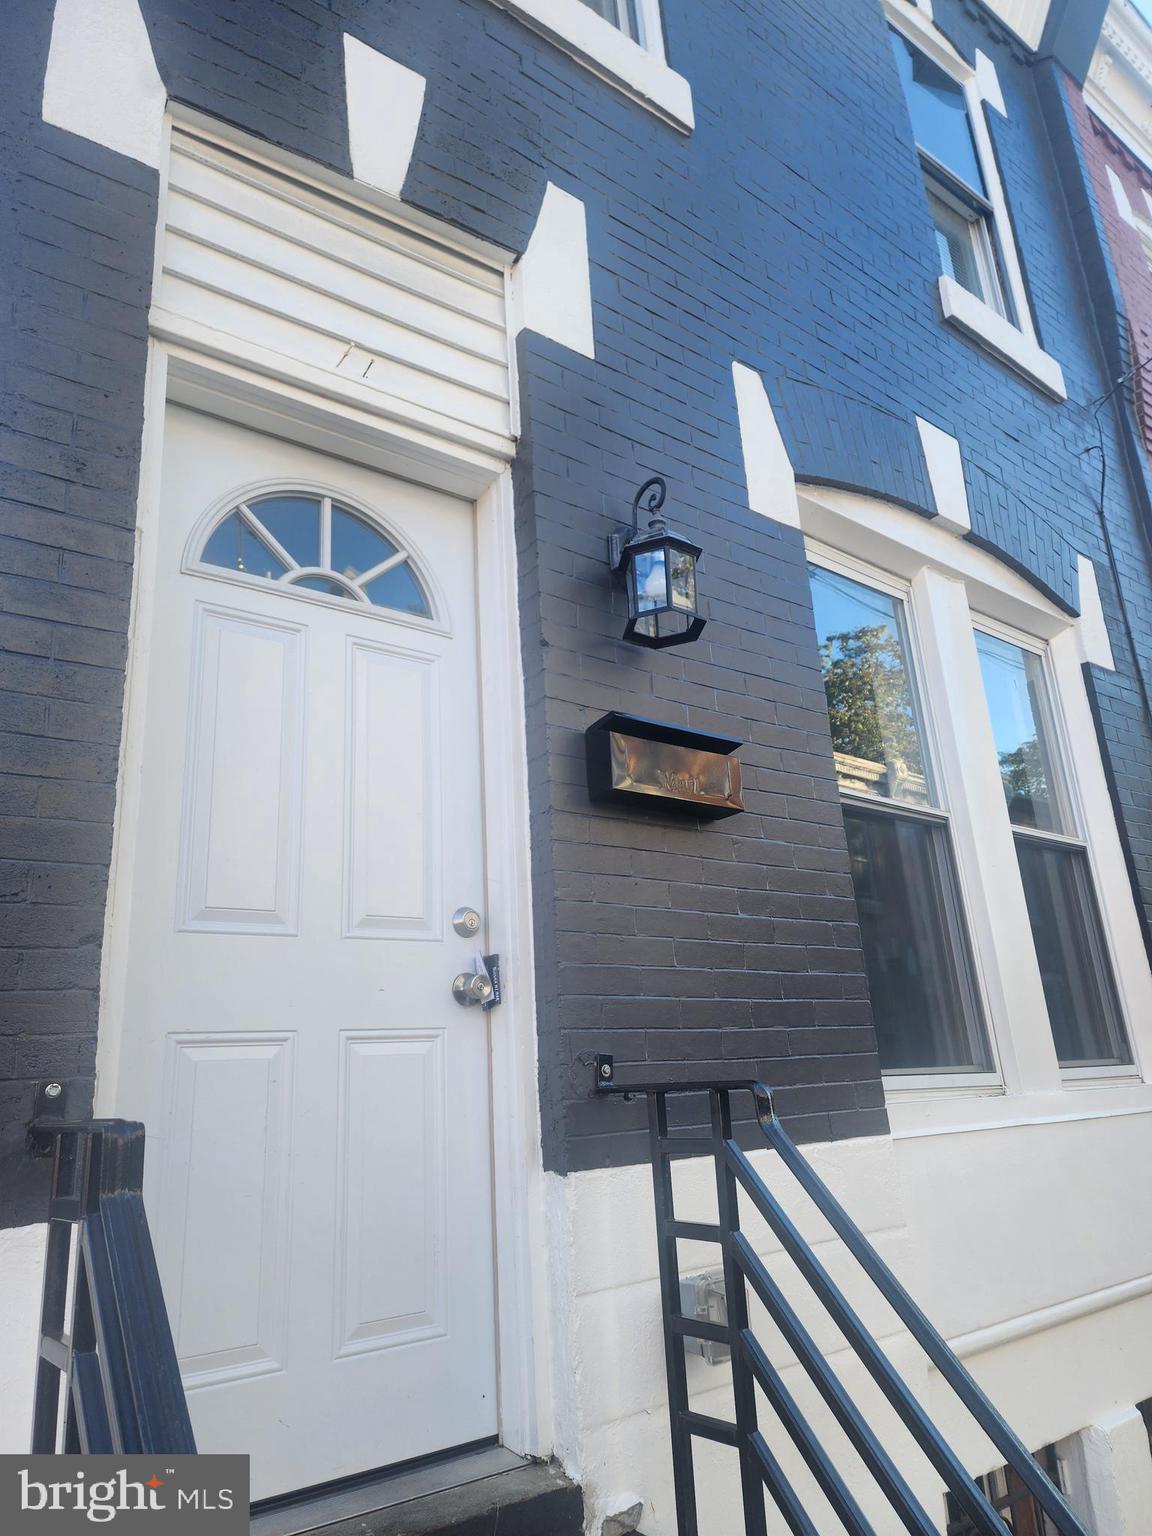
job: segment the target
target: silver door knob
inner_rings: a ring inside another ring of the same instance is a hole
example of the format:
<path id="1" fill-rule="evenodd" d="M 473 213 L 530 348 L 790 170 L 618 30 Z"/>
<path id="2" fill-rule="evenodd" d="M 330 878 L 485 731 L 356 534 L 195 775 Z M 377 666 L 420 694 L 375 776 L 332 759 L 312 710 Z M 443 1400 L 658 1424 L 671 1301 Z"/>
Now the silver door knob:
<path id="1" fill-rule="evenodd" d="M 492 982 L 486 974 L 478 973 L 461 973 L 454 978 L 452 985 L 452 995 L 458 1004 L 465 1007 L 481 1005 L 490 1001 L 495 993 Z"/>

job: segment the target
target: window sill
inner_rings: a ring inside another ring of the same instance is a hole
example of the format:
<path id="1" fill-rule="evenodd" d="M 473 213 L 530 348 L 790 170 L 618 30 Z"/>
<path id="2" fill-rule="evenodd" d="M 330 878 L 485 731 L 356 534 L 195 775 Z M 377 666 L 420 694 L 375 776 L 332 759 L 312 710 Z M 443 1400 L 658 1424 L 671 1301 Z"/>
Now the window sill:
<path id="1" fill-rule="evenodd" d="M 602 78 L 687 133 L 695 127 L 691 91 L 688 82 L 653 52 L 628 37 L 579 0 L 494 0 L 500 7 L 509 11 Z"/>
<path id="2" fill-rule="evenodd" d="M 938 281 L 938 290 L 943 318 L 990 351 L 1055 400 L 1063 402 L 1067 397 L 1062 370 L 1057 362 L 1014 325 L 952 279 L 942 274 Z"/>
<path id="3" fill-rule="evenodd" d="M 998 1091 L 973 1087 L 967 1093 L 909 1096 L 885 1094 L 892 1137 L 901 1140 L 929 1136 L 964 1134 L 1099 1119 L 1119 1119 L 1134 1115 L 1152 1115 L 1152 1086 L 1130 1078 L 1108 1082 L 1062 1083 L 1060 1087 L 1034 1093 Z"/>

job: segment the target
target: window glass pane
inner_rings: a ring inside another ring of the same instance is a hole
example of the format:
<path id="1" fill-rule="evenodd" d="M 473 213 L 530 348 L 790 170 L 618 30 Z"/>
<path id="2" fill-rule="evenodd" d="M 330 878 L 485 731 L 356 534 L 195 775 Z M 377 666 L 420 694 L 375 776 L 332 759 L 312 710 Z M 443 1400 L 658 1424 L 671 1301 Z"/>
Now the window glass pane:
<path id="1" fill-rule="evenodd" d="M 695 559 L 689 554 L 682 551 L 672 550 L 670 564 L 670 587 L 673 606 L 688 610 L 695 610 L 696 604 Z"/>
<path id="2" fill-rule="evenodd" d="M 364 520 L 334 505 L 332 509 L 331 547 L 331 569 L 350 579 L 368 571 L 397 553 L 396 546 Z"/>
<path id="3" fill-rule="evenodd" d="M 939 67 L 893 30 L 891 36 L 898 69 L 911 116 L 916 144 L 983 197 L 985 191 L 962 88 Z"/>
<path id="4" fill-rule="evenodd" d="M 1084 849 L 1059 846 L 1029 837 L 1016 838 L 1022 880 L 1049 1016 L 1059 1061 L 1064 1066 L 1113 1065 L 1131 1060 L 1120 1021 L 1119 1008 Z"/>
<path id="5" fill-rule="evenodd" d="M 1053 730 L 1041 660 L 1037 655 L 998 637 L 976 631 L 976 643 L 991 720 L 1002 781 L 1010 818 L 1015 825 L 1057 832 L 1073 832 L 1063 805 L 1053 747 Z"/>
<path id="6" fill-rule="evenodd" d="M 637 600 L 637 609 L 640 613 L 654 608 L 668 606 L 666 575 L 665 547 L 661 546 L 653 550 L 643 551 L 635 555 L 633 563 Z"/>
<path id="7" fill-rule="evenodd" d="M 239 513 L 233 512 L 219 524 L 205 544 L 201 556 L 202 563 L 275 580 L 284 575 L 287 568 L 242 519 Z"/>
<path id="8" fill-rule="evenodd" d="M 633 0 L 582 0 L 589 8 L 634 39 L 638 37 Z"/>
<path id="9" fill-rule="evenodd" d="M 936 241 L 942 272 L 979 298 L 987 300 L 975 243 L 978 232 L 973 223 L 928 188 L 928 201 L 936 233 Z"/>
<path id="10" fill-rule="evenodd" d="M 886 1071 L 980 1070 L 989 1066 L 952 868 L 951 852 L 945 827 L 904 815 L 869 811 L 846 804 L 844 818 L 881 1066 Z"/>
<path id="11" fill-rule="evenodd" d="M 320 502 L 312 498 L 281 496 L 248 503 L 250 510 L 299 566 L 317 566 L 320 559 Z"/>
<path id="12" fill-rule="evenodd" d="M 373 604 L 424 617 L 429 616 L 429 607 L 424 593 L 408 564 L 404 563 L 394 567 L 367 584 L 363 590 Z"/>
<path id="13" fill-rule="evenodd" d="M 883 796 L 922 805 L 933 800 L 903 624 L 902 605 L 892 597 L 836 573 L 812 565 L 810 572 L 814 610 L 838 779 L 842 789 Z"/>
<path id="14" fill-rule="evenodd" d="M 348 599 L 351 595 L 344 586 L 331 578 L 315 575 L 310 575 L 299 579 L 293 583 L 295 587 L 313 591 L 328 595 Z"/>

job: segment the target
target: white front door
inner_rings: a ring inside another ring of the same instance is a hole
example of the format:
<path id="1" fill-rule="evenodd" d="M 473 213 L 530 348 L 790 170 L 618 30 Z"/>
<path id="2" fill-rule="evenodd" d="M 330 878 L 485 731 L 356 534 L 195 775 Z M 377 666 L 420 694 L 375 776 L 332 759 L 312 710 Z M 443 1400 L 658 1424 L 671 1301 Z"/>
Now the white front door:
<path id="1" fill-rule="evenodd" d="M 497 1429 L 487 1014 L 455 1005 L 449 989 L 485 941 L 459 937 L 449 920 L 460 905 L 484 912 L 473 511 L 467 504 L 178 407 L 169 408 L 154 582 L 137 642 L 148 679 L 115 1112 L 146 1124 L 147 1206 L 200 1450 L 251 1452 L 254 1498 L 303 1487 L 489 1436 Z"/>

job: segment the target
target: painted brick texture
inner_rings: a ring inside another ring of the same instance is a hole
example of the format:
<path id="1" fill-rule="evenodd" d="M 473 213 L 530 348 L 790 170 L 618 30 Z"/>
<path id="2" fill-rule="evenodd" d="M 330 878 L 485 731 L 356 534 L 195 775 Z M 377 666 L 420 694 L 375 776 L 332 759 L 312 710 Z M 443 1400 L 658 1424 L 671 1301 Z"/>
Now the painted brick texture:
<path id="1" fill-rule="evenodd" d="M 1089 110 L 1079 89 L 1070 80 L 1059 80 L 1060 123 L 1053 122 L 1053 140 L 1059 145 L 1063 127 L 1070 206 L 1084 256 L 1101 339 L 1115 393 L 1115 419 L 1133 487 L 1135 515 L 1125 515 L 1109 495 L 1098 509 L 1106 539 L 1105 560 L 1098 565 L 1109 630 L 1120 662 L 1116 674 L 1092 670 L 1090 681 L 1098 727 L 1106 746 L 1106 762 L 1117 815 L 1127 832 L 1126 851 L 1142 903 L 1146 943 L 1152 930 L 1152 741 L 1149 731 L 1149 678 L 1152 674 L 1152 574 L 1147 533 L 1152 507 L 1152 271 L 1138 230 L 1122 216 L 1107 173 L 1118 178 L 1136 215 L 1152 218 L 1144 191 L 1152 191 L 1152 177 Z M 1099 453 L 1088 457 L 1099 468 Z"/>
<path id="2" fill-rule="evenodd" d="M 646 1158 L 645 1106 L 589 1102 L 592 1059 L 598 1049 L 661 1074 L 765 1077 L 778 1088 L 778 1106 L 794 1133 L 811 1140 L 879 1132 L 886 1126 L 799 533 L 747 511 L 740 471 L 706 456 L 669 426 L 661 381 L 631 380 L 608 333 L 591 364 L 535 337 L 523 340 L 520 355 L 526 442 L 514 470 L 523 556 L 524 662 L 528 685 L 543 1123 L 552 1129 L 553 1156 L 564 1168 Z M 647 816 L 588 804 L 582 731 L 609 708 L 741 736 L 747 814 L 718 824 Z M 626 511 L 636 483 L 651 469 L 669 475 L 668 515 L 706 547 L 699 577 L 711 614 L 703 639 L 681 650 L 650 654 L 620 642 L 626 608 L 609 584 L 604 545 Z M 590 442 L 571 410 L 575 397 L 592 405 L 601 428 Z M 636 463 L 636 423 L 646 415 L 652 423 L 645 456 Z M 679 1109 L 689 1123 L 700 1107 L 687 1100 Z"/>
<path id="3" fill-rule="evenodd" d="M 40 98 L 52 7 L 18 6 L 5 17 L 0 258 L 4 274 L 0 374 L 0 1092 L 0 1219 L 6 1224 L 40 1216 L 47 1170 L 25 1157 L 24 1132 L 38 1080 L 68 1079 L 72 1109 L 85 1113 L 93 1080 L 101 948 L 113 818 L 133 553 L 146 346 L 146 315 L 156 211 L 156 173 L 40 121 Z"/>
<path id="4" fill-rule="evenodd" d="M 524 249 L 549 180 L 587 205 L 597 357 L 590 362 L 529 334 L 518 345 L 523 435 L 515 476 L 530 761 L 543 1133 L 547 1165 L 562 1171 L 646 1156 L 635 1108 L 587 1099 L 590 1054 L 612 1048 L 623 1062 L 767 1077 L 794 1132 L 817 1139 L 882 1131 L 885 1124 L 798 535 L 748 512 L 731 376 L 733 358 L 761 371 L 798 474 L 934 511 L 913 421 L 918 414 L 957 436 L 964 453 L 974 537 L 1071 608 L 1077 552 L 1097 561 L 1120 665 L 1101 725 L 1125 774 L 1124 831 L 1151 899 L 1152 870 L 1142 861 L 1152 825 L 1134 776 L 1148 737 L 1107 576 L 1093 405 L 1110 387 L 1094 332 L 1095 314 L 1034 67 L 975 3 L 935 0 L 936 20 L 968 59 L 979 46 L 998 67 L 1009 117 L 988 112 L 1041 340 L 1064 368 L 1070 402 L 1058 407 L 938 319 L 936 247 L 878 0 L 730 0 L 720 7 L 665 0 L 669 60 L 691 79 L 698 127 L 686 137 L 607 85 L 487 0 L 141 0 L 162 76 L 172 97 L 341 171 L 349 169 L 340 64 L 345 29 L 428 78 L 426 104 L 404 198 L 440 218 L 517 251 Z M 49 773 L 51 698 L 17 687 L 10 734 L 28 738 L 12 814 L 20 825 L 68 785 L 73 811 L 41 815 L 64 830 L 49 863 L 77 933 L 56 958 L 90 957 L 60 993 L 90 1066 L 97 952 L 79 913 L 102 913 L 143 371 L 144 310 L 152 244 L 152 176 L 35 122 L 48 7 L 19 28 L 22 112 L 13 129 L 108 195 L 65 198 L 32 168 L 23 195 L 38 198 L 18 260 L 48 286 L 57 329 L 35 343 L 62 348 L 68 359 L 48 371 L 64 398 L 19 384 L 20 409 L 63 412 L 24 433 L 55 463 L 61 538 L 29 543 L 52 568 L 18 573 L 27 590 L 80 591 L 68 615 L 18 612 L 9 622 L 83 635 L 82 654 L 23 653 L 113 678 L 112 699 L 62 698 L 112 711 L 82 728 L 105 733 L 76 744 L 86 775 Z M 587 804 L 579 748 L 584 726 L 618 707 L 743 736 L 749 813 L 711 827 L 614 813 Z M 603 539 L 627 514 L 634 487 L 654 471 L 667 475 L 674 520 L 706 547 L 700 584 L 711 622 L 697 645 L 657 657 L 621 645 L 622 601 L 609 585 Z M 1131 550 L 1128 580 L 1147 595 L 1143 536 L 1112 404 L 1100 416 L 1109 465 L 1106 517 Z M 74 555 L 102 558 L 121 573 L 122 588 L 83 587 Z M 93 485 L 65 450 L 115 458 L 124 480 Z M 72 549 L 72 527 L 101 530 L 106 549 Z M 118 340 L 100 380 L 70 378 Z M 23 962 L 0 955 L 0 984 L 24 984 Z M 104 385 L 103 415 L 74 392 Z M 38 1073 L 23 1072 L 9 1126 Z M 6 1041 L 32 1036 L 19 1011 Z"/>

